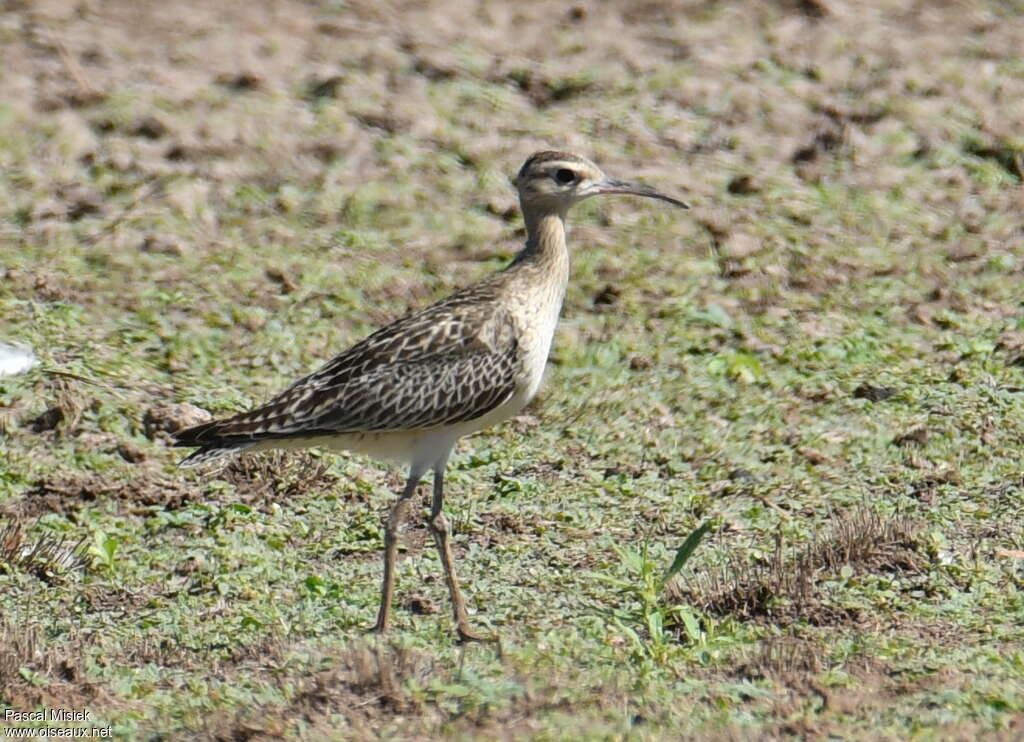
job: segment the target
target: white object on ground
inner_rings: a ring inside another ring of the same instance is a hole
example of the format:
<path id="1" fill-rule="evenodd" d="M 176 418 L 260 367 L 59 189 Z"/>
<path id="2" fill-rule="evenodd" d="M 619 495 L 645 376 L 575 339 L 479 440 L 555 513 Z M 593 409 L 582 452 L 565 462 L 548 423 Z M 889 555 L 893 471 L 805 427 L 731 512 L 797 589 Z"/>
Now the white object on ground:
<path id="1" fill-rule="evenodd" d="M 30 347 L 23 345 L 15 345 L 0 343 L 0 377 L 17 375 L 26 371 L 37 365 L 39 361 Z"/>

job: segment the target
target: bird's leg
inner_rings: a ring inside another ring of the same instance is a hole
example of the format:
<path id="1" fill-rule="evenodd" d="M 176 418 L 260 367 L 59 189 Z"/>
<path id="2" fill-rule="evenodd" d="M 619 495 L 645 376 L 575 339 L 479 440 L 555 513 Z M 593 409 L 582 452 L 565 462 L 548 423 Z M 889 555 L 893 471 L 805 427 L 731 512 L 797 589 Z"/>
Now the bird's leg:
<path id="1" fill-rule="evenodd" d="M 415 492 L 418 484 L 424 472 L 420 467 L 412 467 L 406 485 L 397 503 L 393 507 L 386 523 L 384 570 L 379 611 L 376 622 L 371 631 L 383 634 L 388 632 L 391 606 L 394 592 L 399 532 L 407 514 L 410 498 Z"/>
<path id="2" fill-rule="evenodd" d="M 479 641 L 488 641 L 493 639 L 475 632 L 470 625 L 465 603 L 454 567 L 454 560 L 449 539 L 449 527 L 443 512 L 443 482 L 445 463 L 435 467 L 433 496 L 431 513 L 429 522 L 442 563 L 452 603 L 453 614 L 460 642 Z"/>

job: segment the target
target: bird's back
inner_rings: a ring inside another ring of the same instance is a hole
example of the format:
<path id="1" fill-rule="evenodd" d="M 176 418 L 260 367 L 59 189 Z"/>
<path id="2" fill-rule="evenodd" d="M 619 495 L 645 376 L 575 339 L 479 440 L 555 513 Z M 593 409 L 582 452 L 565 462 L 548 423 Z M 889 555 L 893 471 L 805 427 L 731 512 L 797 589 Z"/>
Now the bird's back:
<path id="1" fill-rule="evenodd" d="M 175 437 L 176 445 L 202 447 L 182 463 L 191 466 L 231 450 L 245 448 L 261 442 L 292 439 L 311 439 L 349 434 L 388 434 L 453 426 L 483 417 L 515 396 L 524 383 L 524 354 L 519 342 L 523 332 L 504 299 L 503 280 L 487 280 L 459 292 L 376 331 L 256 409 L 179 432 Z"/>

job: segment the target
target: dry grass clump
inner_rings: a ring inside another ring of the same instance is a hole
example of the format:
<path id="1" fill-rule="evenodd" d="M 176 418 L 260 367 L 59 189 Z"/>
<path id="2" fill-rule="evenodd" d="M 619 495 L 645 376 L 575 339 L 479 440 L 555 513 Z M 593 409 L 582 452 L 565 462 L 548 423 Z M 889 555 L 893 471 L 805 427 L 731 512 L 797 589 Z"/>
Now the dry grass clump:
<path id="1" fill-rule="evenodd" d="M 100 693 L 100 689 L 85 678 L 83 657 L 86 641 L 79 635 L 62 643 L 46 642 L 39 623 L 2 615 L 0 619 L 0 699 L 14 708 L 26 710 L 44 706 L 87 709 Z"/>
<path id="2" fill-rule="evenodd" d="M 307 452 L 294 452 L 278 450 L 235 457 L 218 473 L 218 477 L 232 484 L 243 499 L 279 499 L 312 494 L 325 490 L 335 485 L 339 479 L 330 471 L 330 462 Z"/>
<path id="3" fill-rule="evenodd" d="M 70 571 L 87 569 L 91 562 L 85 547 L 86 536 L 74 540 L 65 535 L 57 536 L 46 533 L 33 540 L 25 534 L 24 522 L 16 519 L 0 529 L 0 569 L 6 567 L 27 572 L 47 582 L 57 581 Z"/>
<path id="4" fill-rule="evenodd" d="M 729 614 L 746 619 L 770 620 L 784 625 L 800 620 L 819 625 L 851 620 L 850 611 L 830 603 L 823 583 L 835 578 L 844 567 L 850 567 L 856 575 L 884 572 L 918 572 L 925 564 L 917 545 L 917 524 L 904 518 L 882 516 L 864 507 L 838 516 L 826 534 L 814 538 L 806 547 L 792 554 L 780 542 L 769 558 L 758 563 L 734 556 L 724 567 L 698 574 L 686 582 L 669 585 L 674 597 L 713 614 Z"/>
<path id="5" fill-rule="evenodd" d="M 820 643 L 808 638 L 792 636 L 771 637 L 760 644 L 758 654 L 748 663 L 737 670 L 746 677 L 769 677 L 782 678 L 798 675 L 813 675 L 822 671 L 828 666 L 827 650 Z"/>

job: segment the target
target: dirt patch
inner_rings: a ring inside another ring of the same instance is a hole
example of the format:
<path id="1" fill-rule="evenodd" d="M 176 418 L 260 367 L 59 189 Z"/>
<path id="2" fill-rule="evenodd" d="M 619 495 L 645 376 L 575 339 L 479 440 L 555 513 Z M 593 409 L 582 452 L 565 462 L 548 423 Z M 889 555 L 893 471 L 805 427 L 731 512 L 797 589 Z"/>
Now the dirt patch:
<path id="1" fill-rule="evenodd" d="M 29 301 L 58 302 L 80 304 L 90 303 L 90 293 L 77 286 L 67 285 L 68 277 L 58 275 L 52 272 L 9 269 L 0 274 L 7 288 L 13 296 Z"/>
<path id="2" fill-rule="evenodd" d="M 387 721 L 403 716 L 417 718 L 416 724 L 423 734 L 438 722 L 439 714 L 429 712 L 423 703 L 409 692 L 408 685 L 413 680 L 422 688 L 436 672 L 431 661 L 423 654 L 412 650 L 374 647 L 363 644 L 351 647 L 336 659 L 334 668 L 298 679 L 290 678 L 286 682 L 297 682 L 297 691 L 289 703 L 278 707 L 262 708 L 259 712 L 215 717 L 197 734 L 183 735 L 177 739 L 202 740 L 276 740 L 295 732 L 296 724 L 301 723 L 305 733 L 357 740 L 378 738 L 376 732 Z"/>
<path id="3" fill-rule="evenodd" d="M 189 671 L 201 671 L 206 677 L 227 680 L 234 674 L 242 671 L 264 678 L 283 665 L 291 646 L 279 636 L 272 634 L 261 634 L 249 640 L 241 639 L 230 642 L 229 646 L 185 646 L 173 637 L 162 634 L 148 634 L 143 639 L 126 644 L 119 654 L 118 662 L 133 666 L 155 665 L 164 668 L 171 668 Z"/>
<path id="4" fill-rule="evenodd" d="M 297 689 L 288 704 L 262 707 L 259 711 L 217 716 L 201 729 L 171 739 L 223 741 L 232 740 L 264 741 L 291 737 L 299 724 L 305 736 L 358 741 L 381 739 L 381 730 L 399 724 L 402 739 L 523 739 L 539 731 L 534 719 L 544 712 L 586 713 L 592 702 L 573 702 L 565 691 L 570 679 L 560 674 L 538 676 L 533 667 L 517 667 L 511 658 L 509 670 L 523 688 L 508 704 L 472 703 L 438 705 L 420 690 L 434 684 L 459 685 L 459 668 L 439 664 L 418 650 L 355 643 L 329 661 L 333 668 L 296 678 L 280 675 L 277 682 Z M 610 687 L 595 687 L 596 695 L 606 707 L 626 707 L 628 695 Z M 643 717 L 637 716 L 635 722 L 643 724 Z"/>
<path id="5" fill-rule="evenodd" d="M 0 505 L 0 516 L 25 520 L 48 512 L 72 515 L 90 504 L 102 499 L 118 500 L 127 513 L 142 514 L 154 505 L 173 510 L 204 499 L 203 489 L 181 479 L 141 468 L 133 471 L 135 475 L 125 481 L 105 473 L 58 473 L 37 480 L 24 496 Z"/>
<path id="6" fill-rule="evenodd" d="M 70 515 L 99 500 L 115 500 L 126 514 L 145 515 L 154 505 L 173 511 L 195 502 L 209 501 L 213 495 L 205 485 L 188 480 L 183 475 L 167 474 L 158 468 L 141 465 L 132 469 L 128 479 L 112 473 L 58 473 L 38 479 L 24 496 L 0 505 L 0 516 L 23 520 L 51 512 Z M 264 454 L 241 456 L 231 461 L 217 476 L 237 487 L 235 500 L 248 504 L 267 504 L 300 495 L 307 495 L 323 491 L 335 485 L 339 479 L 330 472 L 328 463 L 310 454 L 285 452 L 269 452 Z M 131 454 L 131 450 L 123 450 L 122 456 Z"/>
<path id="7" fill-rule="evenodd" d="M 102 706 L 108 709 L 114 700 L 103 687 L 88 680 L 84 671 L 85 653 L 92 641 L 87 635 L 76 635 L 61 643 L 46 643 L 40 625 L 30 622 L 13 620 L 8 617 L 0 617 L 0 698 L 15 709 L 24 710 L 47 707 L 86 709 Z"/>
<path id="8" fill-rule="evenodd" d="M 484 525 L 484 530 L 488 533 L 522 535 L 536 532 L 541 523 L 540 517 L 528 517 L 518 512 L 501 512 L 495 513 L 487 512 L 480 515 L 480 519 Z"/>
<path id="9" fill-rule="evenodd" d="M 28 421 L 28 429 L 34 433 L 42 435 L 48 435 L 52 438 L 69 438 L 77 435 L 82 412 L 88 407 L 91 400 L 84 390 L 80 379 L 72 374 L 49 371 L 44 382 L 40 385 L 38 397 L 48 400 L 45 411 Z"/>
<path id="10" fill-rule="evenodd" d="M 143 418 L 143 425 L 146 435 L 151 439 L 162 437 L 166 434 L 172 435 L 186 428 L 194 426 L 210 421 L 213 417 L 208 411 L 187 403 L 162 403 L 150 407 L 146 412 Z"/>

